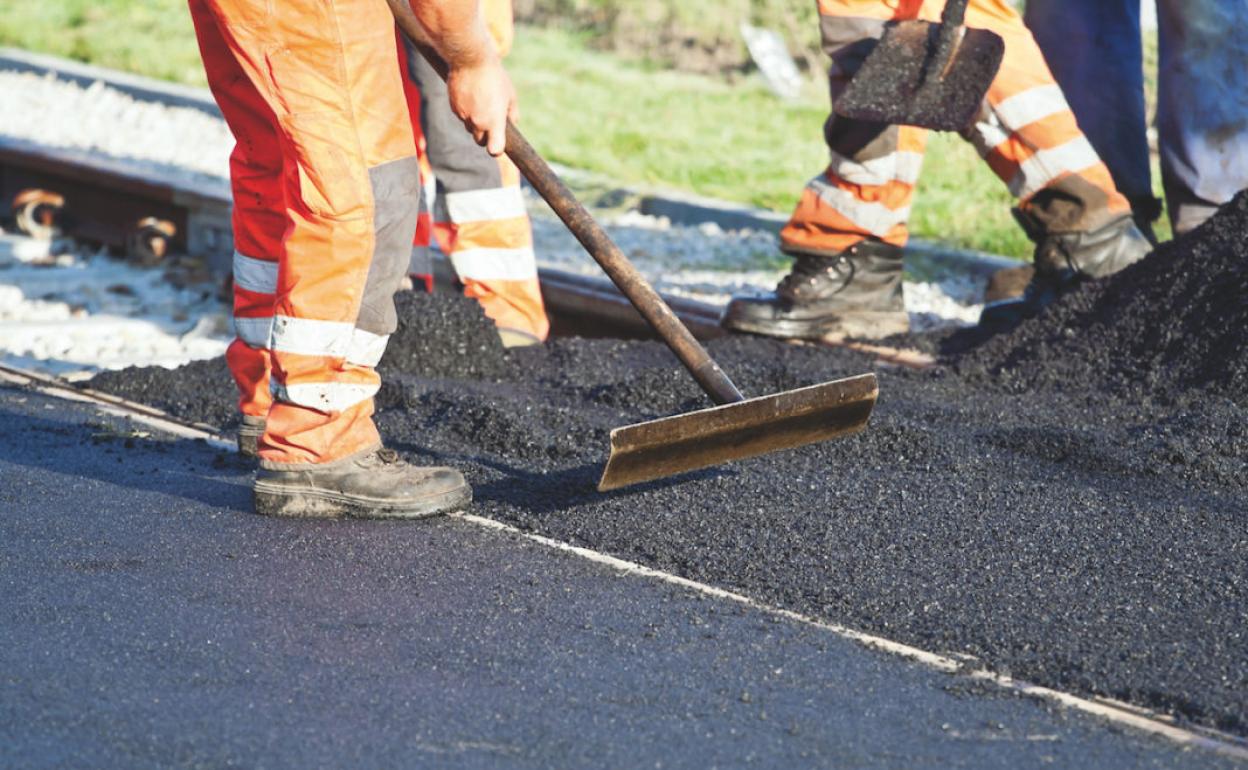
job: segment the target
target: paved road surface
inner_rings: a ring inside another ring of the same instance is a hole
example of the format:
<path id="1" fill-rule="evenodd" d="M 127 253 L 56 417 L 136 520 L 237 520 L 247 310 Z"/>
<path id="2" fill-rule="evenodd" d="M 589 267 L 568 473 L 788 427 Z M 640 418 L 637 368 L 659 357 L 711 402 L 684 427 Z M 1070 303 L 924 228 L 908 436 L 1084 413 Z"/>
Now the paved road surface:
<path id="1" fill-rule="evenodd" d="M 1131 733 L 861 648 L 828 632 L 631 575 L 464 522 L 290 522 L 248 514 L 247 467 L 199 442 L 127 437 L 129 426 L 86 407 L 0 386 L 0 766 L 11 767 L 802 767 L 876 768 L 963 767 L 1232 767 L 1231 761 Z"/>

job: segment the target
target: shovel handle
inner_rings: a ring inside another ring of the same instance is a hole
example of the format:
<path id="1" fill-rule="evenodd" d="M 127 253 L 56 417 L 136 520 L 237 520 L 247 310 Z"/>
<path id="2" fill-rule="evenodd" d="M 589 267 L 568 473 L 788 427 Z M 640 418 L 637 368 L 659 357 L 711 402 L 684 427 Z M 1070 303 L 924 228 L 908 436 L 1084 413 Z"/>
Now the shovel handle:
<path id="1" fill-rule="evenodd" d="M 744 401 L 744 396 L 665 302 L 514 125 L 509 121 L 507 126 L 506 153 L 537 191 L 647 322 L 670 348 L 706 393 L 719 405 Z M 445 79 L 449 69 L 432 45 L 426 32 L 407 4 L 409 0 L 387 0 L 401 30 L 410 38 L 436 71 Z"/>
<path id="2" fill-rule="evenodd" d="M 719 405 L 743 401 L 744 397 L 729 378 L 655 290 L 563 183 L 514 125 L 509 123 L 507 131 L 507 154 L 533 186 L 624 295 L 675 354 L 707 394 Z"/>
<path id="3" fill-rule="evenodd" d="M 963 24 L 965 17 L 965 13 L 969 0 L 948 0 L 942 12 L 936 47 L 928 72 L 934 73 L 942 79 L 947 73 L 953 56 L 961 41 L 965 28 Z"/>
<path id="4" fill-rule="evenodd" d="M 969 0 L 948 0 L 942 12 L 941 21 L 941 25 L 948 25 L 952 27 L 962 26 L 964 24 L 965 14 Z"/>

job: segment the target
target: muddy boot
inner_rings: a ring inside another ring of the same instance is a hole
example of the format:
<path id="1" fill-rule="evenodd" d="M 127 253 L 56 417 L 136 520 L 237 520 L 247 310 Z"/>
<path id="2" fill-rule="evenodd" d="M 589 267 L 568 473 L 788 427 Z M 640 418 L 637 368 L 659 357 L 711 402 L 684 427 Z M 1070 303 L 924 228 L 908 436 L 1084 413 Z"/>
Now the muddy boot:
<path id="1" fill-rule="evenodd" d="M 404 462 L 394 450 L 374 449 L 327 464 L 294 466 L 273 464 L 262 461 L 253 486 L 255 511 L 263 515 L 298 517 L 418 518 L 462 510 L 471 502 L 471 489 L 459 471 L 444 467 L 417 467 Z"/>
<path id="2" fill-rule="evenodd" d="M 904 305 L 902 289 L 902 249 L 880 242 L 866 241 L 836 255 L 797 255 L 792 271 L 778 285 L 774 293 L 760 297 L 734 297 L 726 309 L 720 324 L 728 329 L 776 337 L 809 339 L 878 338 L 909 331 L 909 320 Z"/>
<path id="3" fill-rule="evenodd" d="M 985 306 L 980 319 L 980 326 L 1007 329 L 1034 315 L 1085 280 L 1106 277 L 1141 259 L 1153 250 L 1152 244 L 1136 225 L 1130 215 L 1125 215 L 1096 230 L 1084 232 L 1043 234 L 1027 214 L 1016 210 L 1015 214 L 1037 246 L 1035 253 L 1035 275 L 1028 284 L 1021 298 L 993 302 Z"/>
<path id="4" fill-rule="evenodd" d="M 258 457 L 258 443 L 265 430 L 267 419 L 264 417 L 247 415 L 243 415 L 241 424 L 238 430 L 237 437 L 238 453 L 244 457 L 253 458 Z"/>

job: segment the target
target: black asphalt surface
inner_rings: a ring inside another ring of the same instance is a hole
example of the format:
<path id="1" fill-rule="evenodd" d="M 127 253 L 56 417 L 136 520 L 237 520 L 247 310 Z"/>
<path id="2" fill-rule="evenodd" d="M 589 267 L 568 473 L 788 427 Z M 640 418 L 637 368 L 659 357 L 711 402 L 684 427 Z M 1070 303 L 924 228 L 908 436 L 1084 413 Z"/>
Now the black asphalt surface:
<path id="1" fill-rule="evenodd" d="M 1109 697 L 1248 738 L 1248 400 L 1201 388 L 1163 395 L 1105 390 L 1098 381 L 1077 378 L 1022 391 L 947 366 L 928 372 L 880 369 L 880 402 L 867 430 L 859 435 L 604 494 L 595 490 L 613 427 L 706 407 L 708 402 L 661 342 L 566 338 L 508 353 L 485 345 L 490 323 L 470 299 L 409 293 L 399 298 L 402 324 L 382 361 L 377 421 L 385 441 L 414 460 L 458 466 L 474 486 L 477 512 L 519 527 L 736 591 L 772 604 L 932 650 L 974 656 L 994 671 L 1090 697 Z M 733 337 L 714 341 L 709 349 L 747 395 L 769 394 L 877 369 L 871 359 L 842 349 L 795 346 L 761 338 Z M 226 365 L 220 358 L 177 369 L 129 369 L 93 379 L 90 385 L 193 419 L 227 426 L 238 408 Z M 1143 378 L 1157 369 L 1118 372 Z"/>
<path id="2" fill-rule="evenodd" d="M 28 392 L 0 387 L 0 753 L 2 767 L 943 767 L 1231 767 L 1233 762 L 1136 734 L 861 648 L 828 632 L 611 569 L 466 522 L 301 522 L 265 519 L 248 513 L 247 467 L 201 443 L 134 436 L 126 422 Z"/>

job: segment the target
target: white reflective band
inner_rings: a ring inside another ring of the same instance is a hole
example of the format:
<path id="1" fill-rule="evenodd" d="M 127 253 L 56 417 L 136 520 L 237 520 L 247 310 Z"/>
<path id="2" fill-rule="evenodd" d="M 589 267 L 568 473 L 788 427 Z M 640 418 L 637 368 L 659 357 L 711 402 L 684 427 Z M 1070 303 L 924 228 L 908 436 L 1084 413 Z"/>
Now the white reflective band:
<path id="1" fill-rule="evenodd" d="M 536 278 L 537 274 L 535 255 L 532 248 L 507 249 L 495 249 L 481 248 L 461 251 L 451 255 L 450 259 L 460 279 L 525 281 Z"/>
<path id="2" fill-rule="evenodd" d="M 996 148 L 1009 140 L 1010 135 L 1001 125 L 995 114 L 989 113 L 986 118 L 978 121 L 974 124 L 970 139 L 981 157 L 985 158 Z"/>
<path id="3" fill-rule="evenodd" d="M 832 151 L 831 156 L 830 170 L 840 178 L 853 184 L 877 186 L 896 181 L 911 185 L 917 184 L 923 161 L 923 154 L 912 152 L 895 152 L 889 155 L 865 161 L 856 161 Z"/>
<path id="4" fill-rule="evenodd" d="M 828 183 L 821 177 L 815 177 L 807 186 L 820 197 L 819 198 L 864 231 L 881 238 L 886 236 L 894 227 L 907 221 L 910 213 L 909 205 L 895 211 L 879 203 L 861 201 L 851 193 L 840 189 Z"/>
<path id="5" fill-rule="evenodd" d="M 1053 84 L 1033 88 L 1010 97 L 991 107 L 1003 125 L 1012 131 L 1017 131 L 1026 126 L 1055 114 L 1071 110 L 1059 86 Z"/>
<path id="6" fill-rule="evenodd" d="M 346 357 L 347 362 L 358 365 L 375 368 L 384 354 L 389 340 L 389 335 L 378 335 L 356 328 L 353 333 Z"/>
<path id="7" fill-rule="evenodd" d="M 446 211 L 451 223 L 465 223 L 519 218 L 528 215 L 522 191 L 520 187 L 516 186 L 445 194 Z"/>
<path id="8" fill-rule="evenodd" d="M 233 261 L 233 273 L 235 285 L 246 290 L 259 293 L 272 294 L 277 291 L 278 271 L 278 263 L 274 261 L 268 261 L 252 258 L 235 251 Z"/>
<path id="9" fill-rule="evenodd" d="M 1028 198 L 1059 177 L 1069 173 L 1077 173 L 1100 163 L 1100 158 L 1085 137 L 1081 136 L 1057 147 L 1038 151 L 1021 165 L 1020 170 L 1010 185 L 1011 193 L 1022 199 Z"/>
<path id="10" fill-rule="evenodd" d="M 423 191 L 424 195 L 422 203 L 423 210 L 427 212 L 433 212 L 435 206 L 438 202 L 437 187 L 437 182 L 435 177 L 431 173 L 424 178 Z"/>
<path id="11" fill-rule="evenodd" d="M 380 388 L 376 385 L 366 385 L 350 383 L 309 383 L 294 385 L 284 385 L 277 382 L 276 378 L 272 381 L 271 388 L 274 398 L 282 402 L 326 412 L 341 412 L 375 395 Z"/>
<path id="12" fill-rule="evenodd" d="M 273 317 L 246 318 L 237 317 L 233 318 L 237 337 L 250 347 L 267 349 L 270 344 L 273 325 Z"/>
<path id="13" fill-rule="evenodd" d="M 344 358 L 355 328 L 353 323 L 296 318 L 279 315 L 274 317 L 273 342 L 273 350 L 304 355 Z"/>
<path id="14" fill-rule="evenodd" d="M 389 336 L 378 335 L 356 328 L 352 323 L 296 318 L 278 315 L 274 318 L 273 339 L 273 350 L 283 352 L 344 359 L 351 363 L 372 367 L 376 365 L 384 352 Z"/>

